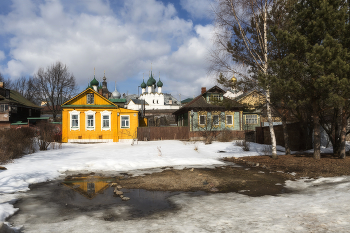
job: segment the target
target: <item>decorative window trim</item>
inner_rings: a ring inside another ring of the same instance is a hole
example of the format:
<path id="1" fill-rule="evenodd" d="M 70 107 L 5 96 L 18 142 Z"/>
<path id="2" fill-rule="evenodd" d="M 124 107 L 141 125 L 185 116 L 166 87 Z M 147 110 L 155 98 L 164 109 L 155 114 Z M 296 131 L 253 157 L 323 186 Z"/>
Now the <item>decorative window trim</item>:
<path id="1" fill-rule="evenodd" d="M 102 112 L 101 113 L 101 128 L 102 132 L 104 129 L 105 131 L 110 130 L 111 132 L 111 111 L 104 111 Z M 109 127 L 103 127 L 103 120 L 104 122 L 103 116 L 108 116 L 109 118 Z"/>
<path id="2" fill-rule="evenodd" d="M 250 125 L 254 125 L 258 124 L 258 115 L 256 114 L 246 114 L 245 117 L 245 124 Z M 256 120 L 256 123 L 253 123 L 249 122 L 248 124 L 247 120 L 247 116 L 253 116 L 257 117 L 253 119 L 252 118 L 248 119 L 248 121 L 253 120 L 257 119 Z"/>
<path id="3" fill-rule="evenodd" d="M 96 120 L 95 116 L 96 112 L 94 111 L 88 110 L 90 111 L 85 111 L 85 129 L 91 131 L 93 130 L 94 131 L 96 126 L 96 122 L 95 118 Z M 91 115 L 93 116 L 93 127 L 88 127 L 88 116 Z"/>
<path id="4" fill-rule="evenodd" d="M 125 129 L 130 128 L 130 116 L 128 115 L 120 115 L 120 128 Z M 128 126 L 122 126 L 123 120 L 122 119 L 123 117 L 127 117 L 128 119 Z"/>
<path id="5" fill-rule="evenodd" d="M 237 112 L 231 111 L 225 111 L 225 126 L 228 127 L 234 127 L 235 121 L 235 113 Z M 228 124 L 227 121 L 227 117 L 230 116 L 232 117 L 232 124 Z"/>
<path id="6" fill-rule="evenodd" d="M 235 125 L 234 124 L 234 115 L 227 114 L 226 117 L 225 121 L 226 120 L 225 124 L 226 122 L 226 125 L 231 126 Z M 231 124 L 229 124 L 227 118 L 229 117 L 233 118 L 231 120 Z"/>
<path id="7" fill-rule="evenodd" d="M 70 130 L 80 130 L 80 111 L 72 110 L 74 111 L 71 111 L 69 112 L 70 116 Z M 77 115 L 78 117 L 78 126 L 76 127 L 72 127 L 72 115 Z"/>
<path id="8" fill-rule="evenodd" d="M 199 115 L 199 125 L 205 125 L 206 123 L 206 115 Z M 201 117 L 204 117 L 204 123 L 201 123 Z"/>

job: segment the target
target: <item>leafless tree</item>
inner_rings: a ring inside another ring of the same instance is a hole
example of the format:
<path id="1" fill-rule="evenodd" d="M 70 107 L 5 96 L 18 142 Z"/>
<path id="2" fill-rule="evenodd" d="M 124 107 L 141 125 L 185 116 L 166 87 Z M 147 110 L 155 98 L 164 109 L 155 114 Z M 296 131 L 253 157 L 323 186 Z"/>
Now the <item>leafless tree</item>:
<path id="1" fill-rule="evenodd" d="M 40 101 L 38 93 L 37 94 L 38 89 L 36 83 L 37 80 L 32 77 L 29 77 L 27 78 L 23 76 L 22 77 L 15 80 L 11 82 L 11 89 L 16 91 L 22 95 L 24 97 L 30 101 L 38 105 L 40 105 Z"/>
<path id="2" fill-rule="evenodd" d="M 0 82 L 3 82 L 4 83 L 4 87 L 7 89 L 11 89 L 12 87 L 12 83 L 10 79 L 8 78 L 9 79 L 5 79 L 3 75 L 0 73 Z"/>
<path id="3" fill-rule="evenodd" d="M 248 72 L 242 66 L 248 66 L 249 70 L 257 73 L 261 73 L 268 76 L 268 55 L 269 51 L 268 30 L 268 12 L 274 2 L 273 0 L 217 0 L 217 4 L 214 10 L 216 22 L 216 28 L 217 32 L 215 42 L 216 48 L 211 55 L 211 71 L 239 76 L 246 82 L 254 82 L 257 86 L 257 79 L 251 78 Z M 276 144 L 276 140 L 273 125 L 271 109 L 270 90 L 268 83 L 265 88 L 267 115 L 270 131 L 272 146 L 272 157 L 277 159 Z"/>
<path id="4" fill-rule="evenodd" d="M 52 114 L 55 122 L 57 117 L 60 112 L 60 106 L 68 99 L 75 94 L 77 88 L 76 85 L 76 81 L 74 75 L 70 73 L 68 69 L 65 65 L 60 62 L 56 62 L 56 63 L 52 65 L 47 67 L 46 69 L 40 68 L 34 76 L 34 81 L 36 85 L 37 91 L 42 101 L 45 101 L 47 106 Z"/>

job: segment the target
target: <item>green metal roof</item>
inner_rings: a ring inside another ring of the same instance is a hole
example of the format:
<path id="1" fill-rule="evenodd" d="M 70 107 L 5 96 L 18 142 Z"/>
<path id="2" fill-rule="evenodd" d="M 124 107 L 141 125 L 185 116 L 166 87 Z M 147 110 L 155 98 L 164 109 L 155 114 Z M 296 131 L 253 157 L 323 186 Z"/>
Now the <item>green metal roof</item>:
<path id="1" fill-rule="evenodd" d="M 18 121 L 14 123 L 11 123 L 11 125 L 26 125 L 29 123 L 25 122 Z"/>
<path id="2" fill-rule="evenodd" d="M 10 90 L 10 97 L 11 98 L 2 100 L 2 101 L 7 102 L 15 103 L 18 104 L 23 105 L 28 107 L 37 108 L 41 108 L 41 107 L 36 105 L 22 96 L 21 94 L 16 91 L 12 90 Z"/>
<path id="3" fill-rule="evenodd" d="M 125 103 L 126 101 L 126 99 L 109 99 L 111 102 L 116 103 Z"/>
<path id="4" fill-rule="evenodd" d="M 29 117 L 26 119 L 31 120 L 47 120 L 50 118 L 48 117 Z"/>

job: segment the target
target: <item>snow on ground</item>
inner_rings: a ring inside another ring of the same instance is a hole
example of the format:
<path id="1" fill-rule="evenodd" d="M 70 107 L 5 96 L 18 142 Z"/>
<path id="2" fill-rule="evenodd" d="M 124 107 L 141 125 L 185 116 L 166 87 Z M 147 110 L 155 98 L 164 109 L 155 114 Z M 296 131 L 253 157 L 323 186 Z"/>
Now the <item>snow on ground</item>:
<path id="1" fill-rule="evenodd" d="M 195 197 L 184 194 L 173 196 L 169 199 L 179 207 L 178 210 L 166 213 L 159 213 L 149 218 L 145 218 L 112 222 L 104 221 L 103 211 L 80 215 L 65 221 L 53 222 L 52 219 L 38 223 L 32 223 L 25 226 L 25 232 L 50 232 L 54 233 L 67 232 L 81 233 L 96 232 L 194 232 L 269 232 L 277 233 L 290 232 L 338 232 L 349 232 L 350 222 L 350 207 L 349 203 L 350 177 L 340 177 L 336 178 L 323 178 L 314 180 L 310 179 L 287 182 L 287 187 L 294 189 L 295 193 L 283 194 L 276 196 L 251 197 L 236 193 L 217 194 Z M 120 213 L 120 207 L 111 206 L 106 212 L 111 213 Z M 40 211 L 49 211 L 42 210 L 43 206 L 37 206 Z"/>
<path id="2" fill-rule="evenodd" d="M 7 170 L 0 171 L 0 222 L 14 211 L 8 201 L 4 200 L 3 193 L 14 193 L 20 191 L 28 191 L 28 184 L 43 182 L 57 178 L 65 172 L 70 171 L 107 172 L 105 171 L 123 172 L 132 170 L 145 169 L 169 166 L 203 166 L 220 165 L 225 164 L 217 159 L 224 157 L 256 155 L 261 154 L 261 145 L 253 143 L 251 143 L 251 151 L 243 153 L 243 150 L 232 143 L 225 143 L 215 142 L 209 145 L 201 143 L 174 141 L 150 141 L 148 142 L 140 142 L 132 146 L 126 143 L 81 144 L 65 143 L 61 149 L 42 151 L 27 155 L 20 159 L 15 160 L 14 163 L 6 164 Z M 216 153 L 220 150 L 229 153 Z"/>
<path id="3" fill-rule="evenodd" d="M 350 177 L 339 177 L 335 178 L 324 178 L 313 180 L 308 179 L 295 181 L 289 181 L 284 185 L 295 192 L 275 196 L 249 197 L 238 193 L 216 194 L 194 197 L 183 194 L 174 196 L 170 199 L 180 207 L 178 211 L 150 219 L 143 219 L 113 222 L 107 222 L 97 216 L 81 216 L 62 222 L 48 224 L 44 223 L 28 226 L 25 232 L 105 232 L 109 231 L 134 232 L 260 232 L 348 232 L 350 225 L 350 205 L 348 201 L 350 197 Z M 176 141 L 154 141 L 150 142 L 140 142 L 136 145 L 118 143 L 96 144 L 64 144 L 62 149 L 38 152 L 24 157 L 6 165 L 8 170 L 0 171 L 0 224 L 8 216 L 13 214 L 16 210 L 12 205 L 19 192 L 28 190 L 28 184 L 42 182 L 57 178 L 67 171 L 122 172 L 140 169 L 148 169 L 167 166 L 184 167 L 220 165 L 224 163 L 218 159 L 225 157 L 238 157 L 263 154 L 264 145 L 251 143 L 251 151 L 246 152 L 232 143 L 215 142 L 210 145 Z M 216 153 L 223 150 L 227 153 Z"/>

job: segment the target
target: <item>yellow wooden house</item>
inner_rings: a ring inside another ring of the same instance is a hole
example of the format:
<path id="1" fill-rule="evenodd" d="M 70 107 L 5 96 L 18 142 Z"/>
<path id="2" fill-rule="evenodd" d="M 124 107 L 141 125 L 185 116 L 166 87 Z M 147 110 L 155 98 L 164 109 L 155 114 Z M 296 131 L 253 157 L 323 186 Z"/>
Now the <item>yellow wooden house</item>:
<path id="1" fill-rule="evenodd" d="M 82 92 L 66 102 L 62 106 L 62 142 L 111 142 L 130 141 L 137 138 L 137 128 L 139 125 L 138 111 L 121 108 L 101 95 L 97 91 L 98 82 L 95 78 L 91 83 L 92 88 L 88 88 Z M 97 85 L 93 85 L 95 80 Z"/>

